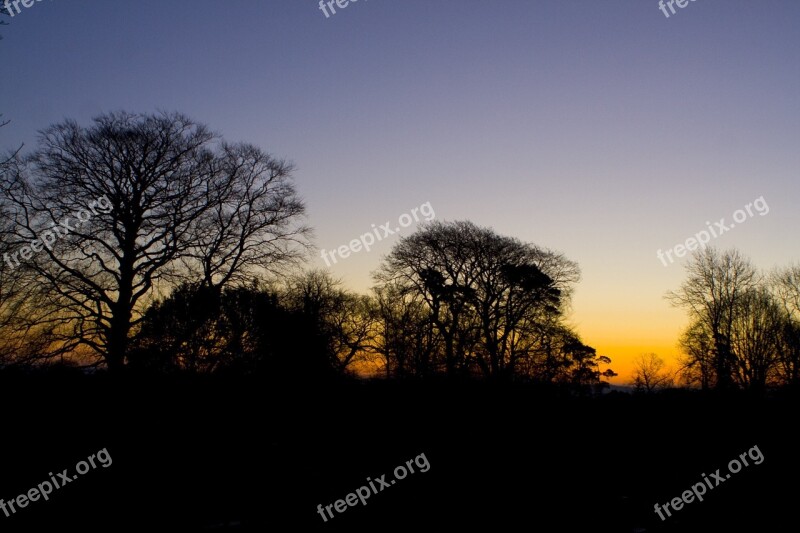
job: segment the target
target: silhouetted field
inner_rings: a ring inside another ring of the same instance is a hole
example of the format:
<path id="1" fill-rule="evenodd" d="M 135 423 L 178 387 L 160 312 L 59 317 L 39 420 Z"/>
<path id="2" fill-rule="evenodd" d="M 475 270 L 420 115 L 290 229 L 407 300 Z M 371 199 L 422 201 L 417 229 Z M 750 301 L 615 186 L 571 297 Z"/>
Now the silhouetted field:
<path id="1" fill-rule="evenodd" d="M 101 448 L 107 448 L 114 464 L 90 472 L 52 494 L 49 501 L 32 502 L 11 517 L 0 516 L 4 531 L 74 526 L 86 530 L 321 530 L 398 530 L 418 527 L 446 531 L 475 525 L 494 531 L 714 531 L 751 524 L 758 531 L 793 521 L 794 481 L 797 474 L 796 399 L 786 395 L 764 399 L 673 391 L 650 397 L 613 393 L 597 398 L 578 398 L 532 386 L 449 381 L 300 383 L 200 377 L 144 381 L 99 375 L 91 376 L 0 376 L 4 410 L 2 497 L 8 501 Z M 749 467 L 662 523 L 653 510 L 654 503 L 670 501 L 701 479 L 757 444 L 766 460 Z M 324 523 L 316 505 L 330 505 L 366 483 L 423 452 L 432 466 L 426 473 L 419 472 Z"/>

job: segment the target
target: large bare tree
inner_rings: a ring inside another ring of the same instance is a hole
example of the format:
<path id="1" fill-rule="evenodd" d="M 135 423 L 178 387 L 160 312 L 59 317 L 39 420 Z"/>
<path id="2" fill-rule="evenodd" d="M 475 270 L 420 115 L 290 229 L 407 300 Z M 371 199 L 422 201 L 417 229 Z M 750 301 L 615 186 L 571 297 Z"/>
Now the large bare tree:
<path id="1" fill-rule="evenodd" d="M 283 241 L 292 240 L 292 227 L 298 227 L 297 240 L 301 240 L 305 229 L 292 223 L 303 214 L 303 206 L 289 182 L 289 168 L 249 146 L 222 146 L 205 126 L 175 112 L 144 115 L 121 112 L 100 115 L 89 128 L 70 120 L 41 131 L 38 149 L 25 158 L 16 158 L 14 168 L 2 179 L 2 192 L 10 210 L 5 221 L 10 224 L 11 245 L 28 253 L 20 253 L 24 268 L 30 269 L 47 289 L 47 300 L 38 304 L 52 310 L 48 319 L 58 323 L 64 342 L 76 339 L 115 370 L 124 366 L 130 340 L 141 317 L 141 309 L 159 286 L 169 288 L 173 282 L 185 279 L 199 263 L 202 278 L 216 286 L 242 278 L 258 267 L 293 256 Z M 275 228 L 272 241 L 264 238 Z"/>

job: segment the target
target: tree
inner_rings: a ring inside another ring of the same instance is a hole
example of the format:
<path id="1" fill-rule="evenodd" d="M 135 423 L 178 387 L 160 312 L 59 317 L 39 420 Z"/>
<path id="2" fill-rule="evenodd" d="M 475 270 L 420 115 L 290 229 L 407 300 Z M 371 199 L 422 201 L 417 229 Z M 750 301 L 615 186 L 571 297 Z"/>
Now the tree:
<path id="1" fill-rule="evenodd" d="M 667 298 L 673 305 L 687 309 L 693 322 L 700 322 L 713 341 L 715 382 L 717 389 L 730 389 L 734 383 L 735 363 L 731 345 L 733 325 L 738 307 L 745 294 L 758 285 L 759 278 L 753 265 L 736 250 L 721 252 L 709 247 L 696 252 L 687 265 L 688 278 L 678 291 L 668 293 Z"/>
<path id="2" fill-rule="evenodd" d="M 366 361 L 375 345 L 376 314 L 370 298 L 364 295 L 358 295 L 342 289 L 340 280 L 335 279 L 323 270 L 313 270 L 289 278 L 284 289 L 283 299 L 287 308 L 304 317 L 310 327 L 320 338 L 320 344 L 332 367 L 341 372 L 346 372 L 354 363 Z"/>
<path id="3" fill-rule="evenodd" d="M 310 228 L 298 223 L 305 211 L 304 204 L 298 196 L 291 180 L 292 165 L 273 158 L 254 146 L 245 144 L 232 145 L 222 144 L 219 156 L 211 160 L 210 183 L 204 192 L 207 208 L 193 224 L 189 240 L 192 244 L 183 258 L 187 265 L 190 279 L 200 279 L 208 286 L 224 286 L 233 282 L 239 284 L 246 283 L 255 272 L 264 271 L 280 274 L 286 266 L 295 264 L 307 247 L 306 237 L 310 234 Z"/>
<path id="4" fill-rule="evenodd" d="M 41 249 L 25 263 L 47 287 L 47 298 L 40 305 L 52 310 L 48 319 L 59 327 L 64 343 L 74 339 L 102 358 L 109 369 L 116 371 L 124 367 L 132 335 L 136 332 L 144 305 L 154 299 L 157 288 L 168 289 L 191 275 L 193 264 L 202 263 L 203 280 L 215 286 L 243 278 L 253 268 L 267 266 L 291 256 L 283 245 L 292 238 L 291 223 L 303 214 L 303 208 L 288 180 L 288 166 L 275 162 L 252 147 L 222 145 L 221 151 L 211 144 L 217 139 L 205 127 L 180 114 L 139 115 L 122 112 L 100 115 L 89 128 L 68 120 L 42 131 L 39 146 L 29 157 L 15 159 L 15 170 L 1 180 L 0 191 L 13 209 L 6 220 L 11 224 L 12 243 L 17 249 L 35 240 Z M 263 240 L 273 227 L 275 231 L 273 240 Z M 213 190 L 222 183 L 222 191 Z"/>
<path id="5" fill-rule="evenodd" d="M 690 386 L 699 385 L 702 390 L 708 390 L 715 384 L 714 357 L 714 345 L 712 337 L 703 321 L 695 320 L 683 334 L 679 342 L 684 354 L 680 359 L 680 371 L 683 381 Z"/>
<path id="6" fill-rule="evenodd" d="M 569 381 L 567 374 L 574 361 L 571 354 L 565 349 L 573 344 L 578 336 L 569 328 L 560 322 L 560 317 L 549 317 L 546 321 L 533 324 L 528 330 L 524 340 L 525 344 L 519 348 L 526 353 L 520 360 L 520 374 L 545 383 L 565 383 Z"/>
<path id="7" fill-rule="evenodd" d="M 12 209 L 8 202 L 0 196 L 0 258 L 4 258 L 0 263 L 0 365 L 19 363 L 25 364 L 35 358 L 37 354 L 46 353 L 52 345 L 51 330 L 48 325 L 41 326 L 41 309 L 37 308 L 33 302 L 39 301 L 40 288 L 36 285 L 29 272 L 24 269 L 14 269 L 12 263 L 6 262 L 5 257 L 14 252 L 13 237 L 13 227 L 9 215 Z M 0 157 L 0 182 L 14 170 L 16 159 L 21 149 L 21 145 L 15 151 Z M 10 121 L 3 119 L 0 113 L 0 127 L 6 126 Z M 0 15 L 8 15 L 5 7 L 0 4 Z M 0 20 L 0 25 L 5 25 L 6 21 Z"/>
<path id="8" fill-rule="evenodd" d="M 561 354 L 560 358 L 563 362 L 562 367 L 556 378 L 557 382 L 567 385 L 569 389 L 582 396 L 587 396 L 593 393 L 599 394 L 611 385 L 600 378 L 604 377 L 610 379 L 619 375 L 610 368 L 600 372 L 600 365 L 607 365 L 611 364 L 611 358 L 603 355 L 597 355 L 596 349 L 583 343 L 579 336 L 566 328 L 563 332 L 558 350 Z"/>
<path id="9" fill-rule="evenodd" d="M 794 320 L 785 319 L 783 322 L 783 329 L 778 341 L 777 356 L 778 360 L 775 369 L 779 382 L 794 388 L 800 388 L 800 323 Z"/>
<path id="10" fill-rule="evenodd" d="M 374 351 L 383 359 L 384 370 L 387 377 L 428 377 L 440 371 L 437 354 L 441 353 L 441 339 L 435 332 L 435 328 L 429 311 L 419 295 L 404 293 L 403 288 L 393 284 L 387 284 L 383 286 L 374 288 L 377 323 Z"/>
<path id="11" fill-rule="evenodd" d="M 771 279 L 771 286 L 776 299 L 783 309 L 784 322 L 782 333 L 779 338 L 778 359 L 776 371 L 783 383 L 795 387 L 800 387 L 800 265 L 793 265 L 773 272 Z"/>
<path id="12" fill-rule="evenodd" d="M 599 373 L 599 375 L 609 380 L 615 377 L 619 377 L 619 374 L 609 367 L 605 370 Z M 600 364 L 610 365 L 612 360 L 608 357 L 603 355 L 597 357 L 598 365 L 598 369 Z M 602 392 L 602 390 L 610 386 L 609 382 L 600 380 L 597 384 L 598 392 Z"/>
<path id="13" fill-rule="evenodd" d="M 653 353 L 639 354 L 634 360 L 634 370 L 632 375 L 633 383 L 637 392 L 652 393 L 672 386 L 673 382 L 673 378 L 665 369 L 665 361 Z"/>
<path id="14" fill-rule="evenodd" d="M 223 352 L 228 339 L 222 319 L 222 291 L 200 284 L 186 284 L 176 288 L 167 298 L 155 301 L 143 313 L 138 334 L 132 341 L 132 347 L 128 354 L 129 366 L 141 372 L 166 373 L 181 371 L 192 373 L 211 372 L 223 365 Z"/>
<path id="15" fill-rule="evenodd" d="M 199 283 L 181 286 L 166 298 L 156 302 L 145 311 L 140 332 L 134 340 L 130 356 L 130 367 L 140 372 L 159 373 L 183 372 L 188 373 L 216 373 L 261 375 L 281 379 L 320 377 L 331 375 L 333 370 L 325 356 L 325 347 L 316 342 L 320 337 L 301 316 L 284 307 L 277 292 L 257 285 L 218 288 Z"/>
<path id="16" fill-rule="evenodd" d="M 741 388 L 762 392 L 766 389 L 767 383 L 774 377 L 781 337 L 784 332 L 785 318 L 780 308 L 766 287 L 758 287 L 747 292 L 741 300 L 733 322 L 731 344 L 736 363 L 734 374 L 735 381 Z"/>
<path id="17" fill-rule="evenodd" d="M 401 297 L 417 299 L 425 305 L 434 333 L 441 338 L 445 372 L 449 377 L 477 371 L 488 377 L 505 379 L 514 376 L 531 350 L 529 331 L 537 324 L 545 322 L 560 314 L 568 304 L 572 285 L 579 277 L 579 267 L 559 254 L 497 234 L 468 222 L 434 222 L 398 242 L 374 277 L 381 288 L 390 287 Z"/>
<path id="18" fill-rule="evenodd" d="M 771 276 L 771 281 L 773 290 L 777 297 L 784 307 L 787 314 L 794 319 L 800 319 L 800 264 L 798 264 L 774 271 Z"/>
<path id="19" fill-rule="evenodd" d="M 16 268 L 9 256 L 15 252 L 14 237 L 14 227 L 9 216 L 13 207 L 0 195 L 0 366 L 11 365 L 24 365 L 32 362 L 41 354 L 57 355 L 61 352 L 53 346 L 52 324 L 48 322 L 48 310 L 39 305 L 47 295 L 31 271 L 25 268 Z M 13 171 L 16 152 L 0 162 L 0 180 Z"/>

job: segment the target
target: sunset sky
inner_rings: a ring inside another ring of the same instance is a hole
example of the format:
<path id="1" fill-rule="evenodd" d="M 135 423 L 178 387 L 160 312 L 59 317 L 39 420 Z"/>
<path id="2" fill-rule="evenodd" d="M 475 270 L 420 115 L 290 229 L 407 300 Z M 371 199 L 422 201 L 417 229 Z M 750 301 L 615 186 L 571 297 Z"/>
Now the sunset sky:
<path id="1" fill-rule="evenodd" d="M 472 0 L 358 0 L 327 19 L 314 0 L 194 0 L 191 4 L 151 0 L 137 1 L 37 1 L 0 28 L 3 71 L 0 87 L 0 111 L 11 123 L 0 130 L 0 148 L 34 147 L 37 130 L 69 117 L 85 124 L 103 111 L 179 111 L 207 124 L 230 141 L 248 141 L 297 164 L 295 175 L 319 249 L 334 249 L 381 225 L 429 201 L 438 220 L 467 219 L 514 237 L 562 252 L 582 268 L 569 320 L 586 343 L 612 358 L 618 384 L 628 381 L 632 356 L 649 351 L 672 359 L 686 316 L 662 298 L 683 281 L 685 257 L 665 267 L 655 252 L 669 249 L 723 218 L 730 225 L 733 213 L 762 196 L 770 212 L 754 215 L 711 242 L 721 248 L 737 247 L 764 270 L 798 261 L 800 133 L 800 1 L 697 0 L 666 19 L 655 0 L 572 0 L 479 2 Z M 330 267 L 352 290 L 367 291 L 371 273 L 397 240 L 395 235 Z M 311 263 L 325 268 L 318 251 Z"/>

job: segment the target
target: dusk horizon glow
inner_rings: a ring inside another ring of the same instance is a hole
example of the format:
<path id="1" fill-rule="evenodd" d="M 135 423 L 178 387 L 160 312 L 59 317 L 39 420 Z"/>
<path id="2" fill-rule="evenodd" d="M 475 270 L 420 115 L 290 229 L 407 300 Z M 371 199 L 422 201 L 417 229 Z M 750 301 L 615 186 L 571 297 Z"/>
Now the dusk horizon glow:
<path id="1" fill-rule="evenodd" d="M 798 258 L 790 231 L 800 220 L 794 201 L 799 194 L 797 144 L 800 84 L 796 22 L 800 5 L 774 1 L 766 3 L 697 1 L 666 19 L 655 2 L 488 2 L 360 1 L 326 19 L 315 2 L 196 2 L 191 6 L 148 1 L 132 4 L 42 2 L 20 12 L 2 29 L 5 71 L 0 110 L 10 124 L 0 130 L 0 146 L 35 148 L 37 131 L 69 117 L 86 126 L 99 113 L 118 110 L 147 113 L 162 110 L 183 112 L 233 141 L 245 141 L 296 164 L 295 181 L 307 209 L 317 248 L 309 266 L 327 268 L 354 291 L 367 292 L 372 273 L 397 239 L 395 235 L 327 267 L 318 251 L 337 247 L 427 201 L 435 208 L 437 221 L 468 220 L 506 235 L 563 253 L 582 268 L 569 319 L 585 342 L 613 360 L 617 384 L 629 381 L 632 356 L 653 351 L 671 362 L 679 354 L 677 340 L 688 321 L 684 311 L 672 308 L 663 295 L 681 285 L 687 256 L 664 267 L 655 251 L 670 248 L 761 196 L 769 204 L 769 215 L 754 217 L 708 244 L 720 249 L 737 248 L 763 270 L 786 266 Z M 417 221 L 400 234 L 415 231 Z"/>

